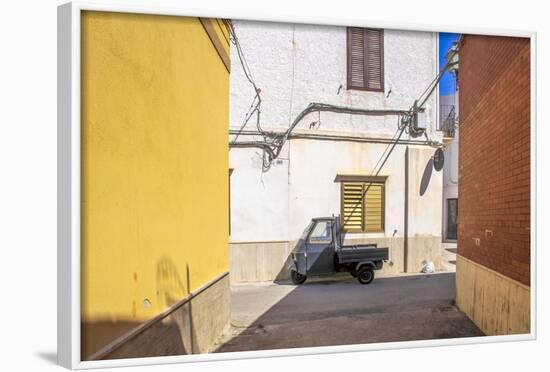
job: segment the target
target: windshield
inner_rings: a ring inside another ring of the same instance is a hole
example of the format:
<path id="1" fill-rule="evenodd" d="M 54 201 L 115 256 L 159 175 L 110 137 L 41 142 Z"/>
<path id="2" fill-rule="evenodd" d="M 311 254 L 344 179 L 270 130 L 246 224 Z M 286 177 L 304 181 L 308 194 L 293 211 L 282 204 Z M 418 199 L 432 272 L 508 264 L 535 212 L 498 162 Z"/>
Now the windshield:
<path id="1" fill-rule="evenodd" d="M 309 239 L 310 242 L 318 243 L 322 242 L 326 242 L 330 243 L 332 238 L 332 225 L 330 221 L 318 221 L 311 233 Z"/>
<path id="2" fill-rule="evenodd" d="M 314 223 L 314 221 L 311 221 L 305 229 L 302 234 L 300 238 L 300 239 L 304 240 L 307 239 L 307 236 L 310 230 Z"/>

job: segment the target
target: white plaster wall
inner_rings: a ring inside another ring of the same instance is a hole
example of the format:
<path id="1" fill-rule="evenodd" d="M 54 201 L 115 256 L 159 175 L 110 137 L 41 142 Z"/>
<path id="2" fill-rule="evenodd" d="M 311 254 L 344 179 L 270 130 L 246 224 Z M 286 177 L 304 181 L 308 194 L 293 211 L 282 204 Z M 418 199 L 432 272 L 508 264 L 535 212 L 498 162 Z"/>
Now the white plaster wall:
<path id="1" fill-rule="evenodd" d="M 234 26 L 247 61 L 262 97 L 261 125 L 265 129 L 284 130 L 309 103 L 316 102 L 368 109 L 408 109 L 434 78 L 437 72 L 437 36 L 433 33 L 384 30 L 385 92 L 369 92 L 346 89 L 346 28 L 342 27 L 234 21 Z M 230 167 L 234 169 L 231 179 L 231 242 L 296 240 L 311 218 L 340 213 L 340 185 L 333 180 L 337 174 L 371 175 L 386 145 L 351 142 L 300 140 L 295 139 L 288 142 L 278 161 L 268 172 L 263 173 L 261 167 L 261 149 L 230 149 Z M 391 138 L 397 129 L 397 118 L 393 116 L 369 117 L 345 114 L 311 113 L 303 120 L 295 131 L 303 133 L 330 134 Z M 396 236 L 403 235 L 404 171 L 404 146 L 397 146 L 381 173 L 388 176 L 386 195 L 386 233 L 368 236 L 390 236 L 397 230 Z M 254 96 L 253 90 L 243 73 L 234 47 L 231 51 L 232 66 L 231 77 L 230 128 L 240 128 Z M 430 138 L 440 140 L 442 136 L 435 130 L 437 114 L 435 93 L 426 104 Z M 439 188 L 437 204 L 428 208 L 441 208 L 441 181 L 434 185 Z M 436 224 L 437 235 L 441 235 L 441 214 Z M 255 130 L 255 117 L 248 124 L 246 129 Z M 432 234 L 433 227 L 429 227 L 425 233 Z M 318 123 L 310 129 L 311 122 Z M 239 140 L 252 139 L 241 136 Z M 410 138 L 404 134 L 402 139 Z"/>
<path id="2" fill-rule="evenodd" d="M 442 196 L 442 185 L 443 179 L 442 172 L 438 172 L 431 166 L 427 166 L 435 150 L 425 147 L 409 147 L 409 218 L 408 237 L 441 236 L 442 226 L 442 208 L 441 204 Z M 420 195 L 422 179 L 425 172 L 431 173 L 428 185 L 423 195 Z"/>
<path id="3" fill-rule="evenodd" d="M 290 209 L 290 240 L 297 239 L 312 218 L 335 215 L 340 215 L 340 183 L 334 182 L 336 175 L 370 175 L 386 146 L 382 144 L 372 144 L 328 141 L 294 140 L 291 144 L 290 181 L 289 185 Z M 348 238 L 383 237 L 390 237 L 396 229 L 396 236 L 403 236 L 404 212 L 404 146 L 396 146 L 379 176 L 386 176 L 385 205 L 386 209 L 385 220 L 385 233 L 353 234 L 348 234 Z M 438 206 L 441 199 L 437 199 Z"/>
<path id="4" fill-rule="evenodd" d="M 287 93 L 292 85 L 292 60 L 293 56 L 291 45 L 293 26 L 288 24 L 264 22 L 232 21 L 247 61 L 254 78 L 262 92 L 262 125 L 267 126 L 288 126 L 290 97 Z M 231 44 L 231 56 L 232 66 L 230 78 L 230 124 L 232 128 L 238 128 L 243 122 L 255 94 L 250 84 L 243 73 L 235 47 Z M 248 128 L 254 129 L 255 127 L 252 122 Z"/>
<path id="5" fill-rule="evenodd" d="M 296 240 L 312 218 L 340 214 L 340 183 L 334 182 L 336 175 L 370 175 L 386 146 L 382 144 L 372 144 L 328 141 L 295 140 L 291 142 L 290 152 L 291 160 L 289 166 L 289 234 L 290 240 Z M 417 237 L 440 236 L 442 213 L 441 203 L 442 195 L 442 173 L 432 169 L 429 184 L 424 194 L 420 196 L 420 183 L 434 150 L 428 147 L 410 146 L 409 154 L 409 237 Z M 396 146 L 379 176 L 387 176 L 385 187 L 385 229 L 384 233 L 348 234 L 348 238 L 402 237 L 404 233 L 404 224 L 405 146 Z"/>
<path id="6" fill-rule="evenodd" d="M 262 91 L 262 108 L 261 121 L 263 127 L 288 127 L 295 117 L 312 102 L 316 102 L 370 109 L 408 109 L 433 79 L 437 71 L 436 47 L 437 33 L 384 30 L 385 93 L 370 92 L 346 89 L 346 27 L 302 25 L 245 21 L 234 21 L 234 26 L 247 61 L 257 85 Z M 337 130 L 343 132 L 385 134 L 391 136 L 395 131 L 396 118 L 391 116 L 379 117 L 321 113 L 321 126 L 316 130 Z M 231 54 L 232 65 L 231 78 L 231 128 L 236 129 L 241 125 L 254 95 L 253 90 L 243 74 L 236 51 L 232 47 Z M 436 94 L 433 94 L 426 105 L 430 135 L 439 138 L 435 131 L 436 117 Z M 309 128 L 310 122 L 318 120 L 318 114 L 312 113 L 301 123 L 300 128 Z M 249 123 L 247 128 L 254 129 L 254 123 Z"/>
<path id="7" fill-rule="evenodd" d="M 443 179 L 444 197 L 454 198 L 458 196 L 458 143 L 458 129 L 456 129 L 455 136 L 445 150 L 445 161 L 443 171 Z M 440 97 L 440 104 L 445 105 L 454 105 L 457 117 L 459 114 L 458 94 L 449 95 Z"/>
<path id="8" fill-rule="evenodd" d="M 230 179 L 231 184 L 230 193 L 231 202 L 230 215 L 231 230 L 230 241 L 237 242 L 287 241 L 288 235 L 288 161 L 283 158 L 274 162 L 269 172 L 262 172 L 262 152 L 258 149 L 235 149 L 230 150 L 230 168 L 234 169 Z"/>
<path id="9" fill-rule="evenodd" d="M 445 157 L 445 161 L 443 171 L 443 179 L 444 197 L 449 198 L 454 198 L 458 197 L 458 130 L 456 130 L 455 137 L 444 151 Z"/>

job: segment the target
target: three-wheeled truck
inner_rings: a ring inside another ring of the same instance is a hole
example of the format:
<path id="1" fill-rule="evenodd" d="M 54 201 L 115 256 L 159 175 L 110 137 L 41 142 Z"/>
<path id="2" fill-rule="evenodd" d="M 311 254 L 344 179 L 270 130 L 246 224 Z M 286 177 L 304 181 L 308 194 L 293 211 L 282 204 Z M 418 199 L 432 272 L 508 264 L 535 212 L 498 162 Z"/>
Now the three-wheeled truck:
<path id="1" fill-rule="evenodd" d="M 340 219 L 337 215 L 332 217 L 313 218 L 299 240 L 291 254 L 292 261 L 289 268 L 292 281 L 295 285 L 303 284 L 309 276 L 323 276 L 332 275 L 338 272 L 348 272 L 362 284 L 370 284 L 374 279 L 374 271 L 383 268 L 383 262 L 388 260 L 388 248 L 378 248 L 376 244 L 344 245 L 344 235 L 340 226 Z"/>

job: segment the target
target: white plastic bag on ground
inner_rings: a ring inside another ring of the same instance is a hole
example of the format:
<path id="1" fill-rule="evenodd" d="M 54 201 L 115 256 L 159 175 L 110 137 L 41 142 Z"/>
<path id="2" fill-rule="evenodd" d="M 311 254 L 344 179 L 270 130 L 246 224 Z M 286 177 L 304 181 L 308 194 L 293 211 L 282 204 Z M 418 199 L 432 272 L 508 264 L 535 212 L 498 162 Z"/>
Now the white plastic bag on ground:
<path id="1" fill-rule="evenodd" d="M 435 267 L 432 261 L 429 261 L 424 264 L 422 269 L 422 273 L 434 273 L 435 271 Z"/>

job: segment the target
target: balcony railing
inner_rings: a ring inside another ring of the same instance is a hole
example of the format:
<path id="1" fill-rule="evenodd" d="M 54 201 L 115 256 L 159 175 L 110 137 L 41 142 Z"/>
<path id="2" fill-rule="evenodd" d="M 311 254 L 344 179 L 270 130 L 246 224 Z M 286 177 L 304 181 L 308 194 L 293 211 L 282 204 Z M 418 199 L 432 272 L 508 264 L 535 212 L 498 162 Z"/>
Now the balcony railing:
<path id="1" fill-rule="evenodd" d="M 454 138 L 455 134 L 455 130 L 457 125 L 457 117 L 456 112 L 455 105 L 440 105 L 440 115 L 439 126 L 438 130 L 443 132 L 444 137 Z"/>

